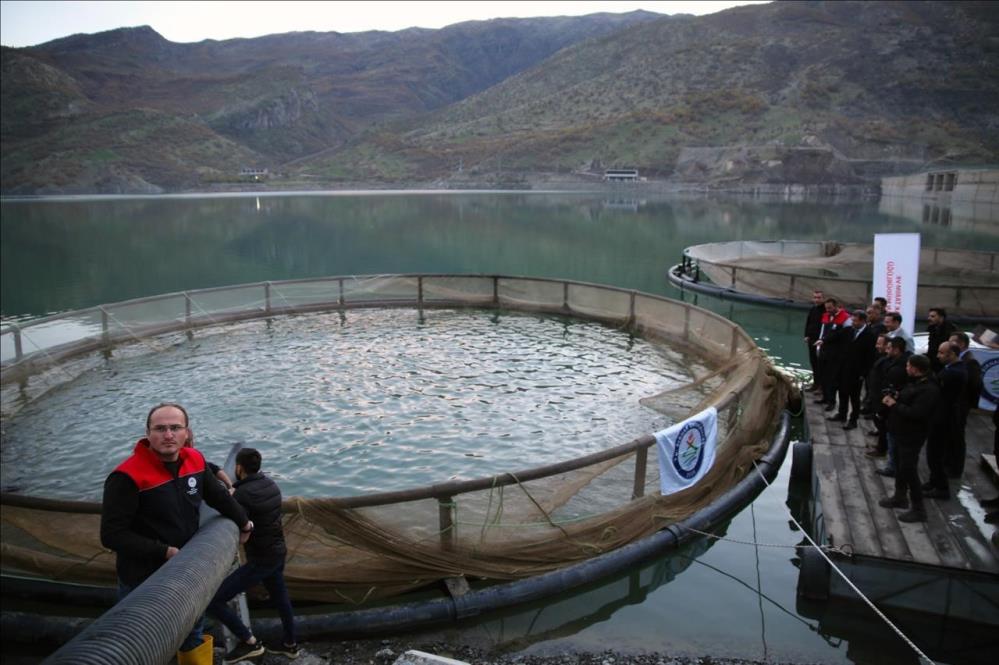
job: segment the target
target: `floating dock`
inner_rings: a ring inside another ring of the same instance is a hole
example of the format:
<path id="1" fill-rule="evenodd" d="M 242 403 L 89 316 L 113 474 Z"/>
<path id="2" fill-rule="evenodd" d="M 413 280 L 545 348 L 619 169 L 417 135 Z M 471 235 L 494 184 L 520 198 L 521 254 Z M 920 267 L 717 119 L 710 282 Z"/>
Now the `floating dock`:
<path id="1" fill-rule="evenodd" d="M 830 558 L 861 591 L 883 611 L 908 611 L 947 617 L 952 620 L 999 626 L 999 550 L 992 540 L 997 526 L 984 522 L 985 512 L 978 500 L 997 496 L 999 489 L 989 464 L 994 465 L 991 414 L 973 410 L 966 429 L 967 455 L 963 478 L 951 481 L 952 494 L 950 500 L 924 499 L 928 520 L 923 523 L 899 523 L 898 511 L 878 505 L 878 500 L 894 492 L 894 479 L 880 476 L 875 472 L 887 459 L 866 457 L 865 448 L 877 440 L 865 432 L 873 430 L 873 422 L 864 419 L 856 430 L 844 430 L 841 422 L 826 420 L 827 413 L 809 401 L 805 408 L 810 451 L 803 442 L 795 453 L 793 478 L 811 480 L 811 528 L 815 541 L 829 549 Z M 813 548 L 803 552 L 798 595 L 813 601 L 858 600 L 857 595 Z M 920 454 L 920 478 L 924 483 L 928 478 L 924 452 Z"/>

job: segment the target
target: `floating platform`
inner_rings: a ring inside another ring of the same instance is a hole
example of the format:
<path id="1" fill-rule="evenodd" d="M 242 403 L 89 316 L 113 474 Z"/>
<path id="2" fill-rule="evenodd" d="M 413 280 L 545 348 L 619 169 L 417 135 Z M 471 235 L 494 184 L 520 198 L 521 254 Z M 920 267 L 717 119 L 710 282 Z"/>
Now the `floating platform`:
<path id="1" fill-rule="evenodd" d="M 874 295 L 872 281 L 873 245 L 827 241 L 778 240 L 774 241 L 734 241 L 695 245 L 684 249 L 681 263 L 670 268 L 667 277 L 677 288 L 733 299 L 776 305 L 808 308 L 813 290 L 822 290 L 826 296 L 837 298 L 851 308 L 868 304 Z M 924 247 L 920 253 L 920 277 L 917 310 L 921 316 L 932 306 L 945 306 L 952 320 L 986 323 L 996 321 L 999 309 L 999 253 Z"/>
<path id="2" fill-rule="evenodd" d="M 880 476 L 874 471 L 887 460 L 865 456 L 865 447 L 876 439 L 866 434 L 874 425 L 865 419 L 858 429 L 844 430 L 841 422 L 827 420 L 824 410 L 810 402 L 805 409 L 809 443 L 797 443 L 792 477 L 807 480 L 810 471 L 812 503 L 811 530 L 817 544 L 828 547 L 833 563 L 884 612 L 915 612 L 999 627 L 999 549 L 994 543 L 995 526 L 986 523 L 979 499 L 995 497 L 999 490 L 986 461 L 991 455 L 994 436 L 989 414 L 978 410 L 971 413 L 966 431 L 967 455 L 963 478 L 951 481 L 952 496 L 950 500 L 924 499 L 929 519 L 924 523 L 898 522 L 899 511 L 879 506 L 878 500 L 894 492 L 894 479 Z M 813 601 L 859 601 L 856 594 L 813 548 L 803 551 L 798 594 Z M 925 482 L 928 476 L 924 453 L 920 455 L 920 478 Z"/>

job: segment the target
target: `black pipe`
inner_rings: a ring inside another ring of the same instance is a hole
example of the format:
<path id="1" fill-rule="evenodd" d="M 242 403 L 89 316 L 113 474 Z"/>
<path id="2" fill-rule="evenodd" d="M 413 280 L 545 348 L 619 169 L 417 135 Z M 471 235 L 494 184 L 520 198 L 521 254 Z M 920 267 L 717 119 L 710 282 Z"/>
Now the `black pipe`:
<path id="1" fill-rule="evenodd" d="M 296 629 L 301 638 L 334 637 L 357 638 L 451 622 L 558 594 L 611 575 L 648 560 L 658 557 L 699 537 L 698 531 L 710 531 L 743 508 L 775 478 L 786 455 L 790 434 L 790 413 L 784 410 L 768 451 L 756 464 L 760 473 L 751 472 L 731 489 L 709 505 L 685 519 L 641 540 L 596 557 L 553 572 L 472 591 L 456 598 L 440 598 L 377 608 L 336 612 L 320 615 L 296 615 Z M 276 617 L 253 620 L 253 632 L 264 639 L 279 639 L 282 635 L 280 622 Z M 5 611 L 3 628 L 7 635 L 7 615 Z"/>
<path id="2" fill-rule="evenodd" d="M 125 598 L 92 623 L 72 640 L 45 660 L 45 664 L 70 663 L 86 663 L 96 665 L 112 665 L 166 663 L 175 653 L 227 574 L 236 553 L 238 534 L 236 524 L 226 518 L 218 517 L 207 522 L 178 553 Z M 4 624 L 5 637 L 9 634 Z"/>

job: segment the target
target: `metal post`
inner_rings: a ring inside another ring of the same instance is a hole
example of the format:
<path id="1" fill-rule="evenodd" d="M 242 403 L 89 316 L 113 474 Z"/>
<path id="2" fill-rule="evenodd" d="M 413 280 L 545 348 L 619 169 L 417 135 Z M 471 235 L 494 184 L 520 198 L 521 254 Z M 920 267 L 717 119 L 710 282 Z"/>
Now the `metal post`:
<path id="1" fill-rule="evenodd" d="M 102 328 L 102 339 L 104 344 L 108 346 L 110 345 L 109 330 L 109 317 L 107 311 L 102 304 L 99 308 L 101 312 Z"/>
<path id="2" fill-rule="evenodd" d="M 338 305 L 342 308 L 344 305 L 344 287 L 343 280 L 341 277 L 338 281 L 339 292 L 338 299 Z"/>
<path id="3" fill-rule="evenodd" d="M 422 318 L 423 302 L 423 279 L 422 275 L 417 277 L 418 282 L 417 284 L 418 288 L 417 299 L 418 309 Z"/>
<path id="4" fill-rule="evenodd" d="M 648 447 L 643 446 L 636 450 L 635 470 L 634 479 L 632 500 L 643 497 L 644 491 L 647 465 Z"/>
<path id="5" fill-rule="evenodd" d="M 630 329 L 634 328 L 636 321 L 636 292 L 631 290 L 629 301 L 630 299 L 629 308 L 629 315 L 627 323 L 627 327 Z"/>
<path id="6" fill-rule="evenodd" d="M 265 298 L 265 313 L 269 315 L 271 314 L 272 307 L 271 302 L 271 281 L 264 282 Z"/>
<path id="7" fill-rule="evenodd" d="M 568 282 L 563 282 L 563 302 L 562 307 L 564 311 L 569 311 L 569 286 Z"/>
<path id="8" fill-rule="evenodd" d="M 493 305 L 497 307 L 499 303 L 498 286 L 498 282 L 499 278 L 497 276 L 493 276 L 492 281 L 493 279 Z"/>
<path id="9" fill-rule="evenodd" d="M 187 328 L 191 328 L 192 301 L 189 292 L 185 291 L 184 293 L 185 301 L 185 324 Z"/>
<path id="10" fill-rule="evenodd" d="M 452 512 L 453 496 L 446 496 L 444 497 L 438 497 L 439 511 L 439 521 L 441 544 L 443 550 L 448 551 L 454 549 L 455 536 Z"/>
<path id="11" fill-rule="evenodd" d="M 14 333 L 15 362 L 20 362 L 23 356 L 22 345 L 21 332 L 19 328 L 15 327 L 13 328 Z"/>
<path id="12" fill-rule="evenodd" d="M 732 265 L 731 270 L 731 287 L 735 289 L 736 283 L 736 267 Z"/>

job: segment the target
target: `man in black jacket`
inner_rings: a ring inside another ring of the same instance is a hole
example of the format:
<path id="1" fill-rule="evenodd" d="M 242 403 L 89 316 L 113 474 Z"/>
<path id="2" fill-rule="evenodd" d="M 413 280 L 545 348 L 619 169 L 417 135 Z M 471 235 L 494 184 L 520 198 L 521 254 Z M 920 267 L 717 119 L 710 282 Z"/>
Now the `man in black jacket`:
<path id="1" fill-rule="evenodd" d="M 262 583 L 281 618 L 284 639 L 282 644 L 271 646 L 267 650 L 294 658 L 299 654 L 295 631 L 293 610 L 284 580 L 285 557 L 287 552 L 283 531 L 281 515 L 282 496 L 279 488 L 272 480 L 260 472 L 262 457 L 256 449 L 244 448 L 237 453 L 235 472 L 238 480 L 234 483 L 234 497 L 248 512 L 254 523 L 254 528 L 245 545 L 246 563 L 230 574 L 220 586 L 208 607 L 208 612 L 219 619 L 241 642 L 223 659 L 226 664 L 235 663 L 262 655 L 265 650 L 263 644 L 255 638 L 250 630 L 226 604 L 232 598 L 258 583 Z"/>
<path id="2" fill-rule="evenodd" d="M 875 421 L 878 431 L 878 443 L 875 449 L 866 453 L 869 457 L 880 457 L 888 454 L 888 462 L 886 466 L 877 470 L 877 474 L 889 477 L 894 477 L 896 468 L 896 453 L 887 436 L 887 422 L 890 411 L 889 407 L 883 403 L 884 394 L 891 394 L 897 396 L 901 390 L 908 382 L 907 361 L 911 354 L 906 349 L 906 340 L 900 337 L 887 339 L 887 351 L 888 361 L 884 368 L 884 377 L 880 386 L 879 407 L 875 415 Z"/>
<path id="3" fill-rule="evenodd" d="M 928 322 L 927 330 L 929 334 L 926 355 L 930 361 L 932 373 L 936 374 L 943 368 L 936 354 L 940 345 L 948 340 L 957 330 L 956 326 L 948 320 L 946 310 L 941 307 L 934 307 L 929 309 L 927 318 Z"/>
<path id="4" fill-rule="evenodd" d="M 236 523 L 244 533 L 254 528 L 244 511 L 232 498 L 210 471 L 201 453 L 187 444 L 193 438 L 186 409 L 177 404 L 163 403 L 150 410 L 146 420 L 146 437 L 138 441 L 131 456 L 115 468 L 105 481 L 101 520 L 101 543 L 116 553 L 116 570 L 119 582 L 119 598 L 123 598 L 178 552 L 198 530 L 202 500 Z M 202 643 L 202 622 L 200 618 L 180 647 L 179 661 L 188 657 L 183 654 L 196 650 Z"/>
<path id="5" fill-rule="evenodd" d="M 953 448 L 945 461 L 945 469 L 949 477 L 958 478 L 963 474 L 966 452 L 965 431 L 970 410 L 978 407 L 983 388 L 982 370 L 981 365 L 970 350 L 970 338 L 965 332 L 957 332 L 951 335 L 949 341 L 959 347 L 959 357 L 965 368 L 967 375 L 965 398 L 959 405 L 958 417 Z"/>
<path id="6" fill-rule="evenodd" d="M 895 444 L 897 460 L 895 487 L 893 496 L 880 499 L 879 506 L 909 510 L 897 516 L 900 522 L 921 522 L 927 519 L 917 467 L 919 452 L 926 438 L 926 432 L 935 413 L 940 397 L 940 392 L 935 382 L 929 379 L 929 359 L 922 355 L 913 355 L 908 359 L 906 370 L 911 380 L 900 392 L 897 399 L 887 394 L 883 399 L 884 404 L 890 408 L 888 423 L 888 436 Z"/>
<path id="7" fill-rule="evenodd" d="M 855 429 L 860 415 L 860 399 L 863 377 L 866 376 L 874 362 L 875 348 L 875 339 L 867 327 L 867 313 L 859 309 L 852 312 L 852 327 L 845 335 L 844 346 L 839 368 L 840 375 L 838 396 L 839 404 L 838 413 L 829 420 L 845 422 L 844 429 Z M 847 420 L 848 406 L 851 411 Z"/>
<path id="8" fill-rule="evenodd" d="M 959 349 L 957 345 L 947 341 L 939 345 L 937 353 L 939 362 L 944 367 L 935 375 L 941 396 L 935 416 L 932 422 L 927 445 L 926 458 L 930 473 L 929 481 L 921 487 L 926 498 L 950 499 L 950 494 L 945 465 L 957 443 L 958 426 L 960 419 L 960 410 L 965 402 L 965 393 L 967 381 L 967 371 L 965 365 L 959 359 Z"/>
<path id="9" fill-rule="evenodd" d="M 825 312 L 824 295 L 821 290 L 814 290 L 812 297 L 813 305 L 810 309 L 807 316 L 804 331 L 804 338 L 809 354 L 809 359 L 812 370 L 812 384 L 806 389 L 819 390 L 821 385 L 819 373 L 819 362 L 815 345 L 819 338 L 821 327 L 822 316 Z"/>

